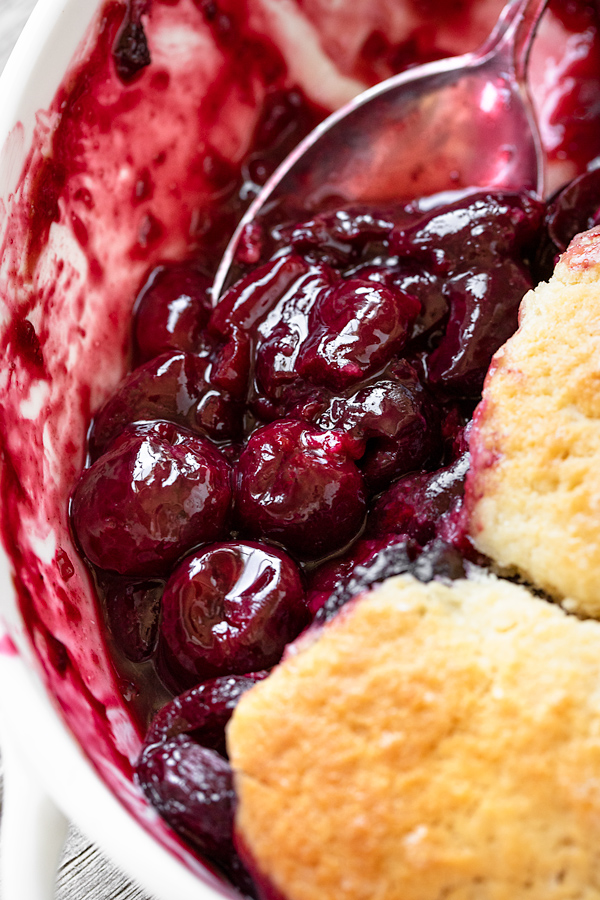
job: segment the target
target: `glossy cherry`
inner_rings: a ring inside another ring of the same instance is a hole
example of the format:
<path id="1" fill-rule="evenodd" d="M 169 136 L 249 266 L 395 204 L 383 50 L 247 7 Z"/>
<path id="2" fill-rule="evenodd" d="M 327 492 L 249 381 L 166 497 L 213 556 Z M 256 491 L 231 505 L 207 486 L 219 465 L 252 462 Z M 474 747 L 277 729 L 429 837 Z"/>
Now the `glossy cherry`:
<path id="1" fill-rule="evenodd" d="M 348 455 L 343 432 L 325 432 L 297 421 L 281 421 L 255 431 L 241 454 L 235 471 L 236 515 L 243 533 L 255 538 L 265 538 L 280 542 L 291 551 L 305 558 L 317 558 L 342 547 L 356 536 L 362 524 L 366 510 L 366 494 L 363 479 L 355 463 Z"/>
<path id="2" fill-rule="evenodd" d="M 414 208 L 414 224 L 398 226 L 392 235 L 391 246 L 400 258 L 420 263 L 444 280 L 443 291 L 448 300 L 450 312 L 444 335 L 429 358 L 428 367 L 429 381 L 445 393 L 466 395 L 479 393 L 493 354 L 516 329 L 518 307 L 524 293 L 534 285 L 526 259 L 533 256 L 542 225 L 543 203 L 526 194 L 481 192 L 424 215 L 417 203 Z"/>
<path id="3" fill-rule="evenodd" d="M 77 538 L 86 557 L 96 566 L 128 575 L 153 576 L 166 574 L 177 559 L 197 544 L 218 539 L 225 534 L 231 497 L 229 464 L 208 440 L 166 422 L 127 429 L 91 467 L 84 471 L 74 491 L 72 503 L 72 521 Z"/>
<path id="4" fill-rule="evenodd" d="M 144 748 L 136 769 L 137 779 L 148 799 L 170 826 L 198 851 L 229 874 L 235 854 L 233 846 L 233 822 L 235 795 L 230 765 L 218 752 L 201 746 L 185 734 L 180 734 L 161 743 L 148 745 Z"/>
<path id="5" fill-rule="evenodd" d="M 339 283 L 328 291 L 323 292 L 311 310 L 309 317 L 309 334 L 304 342 L 298 359 L 297 370 L 302 377 L 324 386 L 343 389 L 369 376 L 387 364 L 394 354 L 399 352 L 407 341 L 412 324 L 420 310 L 420 304 L 411 295 L 390 289 L 370 281 L 353 278 Z"/>
<path id="6" fill-rule="evenodd" d="M 588 171 L 582 174 L 563 187 L 549 202 L 546 213 L 547 240 L 538 255 L 542 278 L 549 278 L 558 255 L 565 251 L 575 235 L 596 226 L 600 223 L 600 159 L 596 159 Z"/>
<path id="7" fill-rule="evenodd" d="M 162 594 L 165 583 L 161 580 L 133 581 L 115 576 L 102 579 L 104 604 L 109 631 L 115 644 L 128 660 L 139 663 L 151 658 L 156 648 Z"/>
<path id="8" fill-rule="evenodd" d="M 159 645 L 160 670 L 166 683 L 178 690 L 216 676 L 234 673 L 241 674 L 270 667 L 279 661 L 285 647 L 308 623 L 309 617 L 299 571 L 294 562 L 281 550 L 256 543 L 232 542 L 212 545 L 184 559 L 169 578 L 163 595 Z"/>
<path id="9" fill-rule="evenodd" d="M 332 395 L 320 408 L 314 420 L 320 428 L 342 430 L 363 444 L 358 463 L 369 489 L 376 491 L 386 487 L 393 479 L 420 468 L 430 459 L 439 455 L 441 449 L 439 415 L 433 402 L 424 389 L 414 368 L 405 361 L 399 361 L 355 392 L 348 391 L 343 395 Z"/>
<path id="10" fill-rule="evenodd" d="M 372 536 L 390 533 L 408 534 L 423 544 L 443 534 L 449 518 L 460 509 L 464 493 L 464 484 L 469 465 L 469 453 L 464 453 L 451 465 L 430 473 L 416 473 L 399 480 L 378 498 L 370 513 L 367 525 L 367 533 Z"/>
<path id="11" fill-rule="evenodd" d="M 211 383 L 211 364 L 209 359 L 185 352 L 167 352 L 140 366 L 124 379 L 97 414 L 90 435 L 90 451 L 96 458 L 126 426 L 138 422 L 165 420 L 181 425 L 216 442 L 235 440 L 241 437 L 243 406 Z"/>
<path id="12" fill-rule="evenodd" d="M 136 302 L 133 323 L 134 341 L 138 362 L 146 361 L 168 350 L 196 351 L 202 347 L 204 340 L 204 331 L 212 309 L 209 291 L 212 279 L 194 263 L 170 263 L 158 267 L 153 270 L 141 290 Z"/>
<path id="13" fill-rule="evenodd" d="M 164 742 L 180 734 L 186 734 L 202 746 L 218 751 L 221 755 L 226 756 L 225 728 L 241 696 L 254 685 L 265 678 L 269 672 L 264 670 L 244 675 L 230 675 L 215 678 L 199 684 L 177 696 L 163 707 L 154 717 L 145 738 L 146 745 Z"/>

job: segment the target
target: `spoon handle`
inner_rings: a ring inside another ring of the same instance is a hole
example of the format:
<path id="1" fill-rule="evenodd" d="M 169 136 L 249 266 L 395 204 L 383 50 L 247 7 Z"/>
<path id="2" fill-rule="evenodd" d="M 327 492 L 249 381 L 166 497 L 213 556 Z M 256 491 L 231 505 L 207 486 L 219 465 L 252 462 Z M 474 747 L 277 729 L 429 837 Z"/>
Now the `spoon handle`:
<path id="1" fill-rule="evenodd" d="M 495 56 L 505 58 L 505 63 L 510 66 L 518 83 L 522 85 L 525 81 L 529 52 L 540 20 L 549 0 L 510 0 L 503 9 L 497 24 L 483 48 L 487 53 L 491 53 Z"/>

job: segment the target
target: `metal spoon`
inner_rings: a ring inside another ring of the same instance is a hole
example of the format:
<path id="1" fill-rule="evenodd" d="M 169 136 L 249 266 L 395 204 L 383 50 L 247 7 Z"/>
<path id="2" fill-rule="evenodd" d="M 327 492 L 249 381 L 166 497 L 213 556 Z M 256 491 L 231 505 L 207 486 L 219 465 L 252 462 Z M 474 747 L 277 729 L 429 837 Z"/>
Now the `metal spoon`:
<path id="1" fill-rule="evenodd" d="M 259 223 L 266 229 L 297 210 L 300 219 L 334 205 L 358 203 L 390 204 L 445 191 L 473 187 L 543 190 L 543 156 L 536 120 L 526 84 L 527 61 L 533 37 L 548 0 L 509 0 L 490 36 L 477 51 L 419 66 L 376 85 L 327 118 L 301 142 L 272 175 L 244 215 L 223 256 L 213 286 L 214 303 L 236 276 L 235 255 L 241 235 Z"/>

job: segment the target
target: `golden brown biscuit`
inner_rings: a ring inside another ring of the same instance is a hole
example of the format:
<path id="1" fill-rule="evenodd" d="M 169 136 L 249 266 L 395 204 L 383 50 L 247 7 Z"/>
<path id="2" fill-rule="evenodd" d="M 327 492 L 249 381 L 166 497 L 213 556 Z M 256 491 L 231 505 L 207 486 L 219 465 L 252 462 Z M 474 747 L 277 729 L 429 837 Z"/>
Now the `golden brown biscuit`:
<path id="1" fill-rule="evenodd" d="M 513 569 L 563 603 L 565 607 L 591 616 L 600 616 L 600 229 L 578 235 L 557 265 L 552 279 L 526 295 L 522 304 L 519 330 L 497 353 L 488 374 L 471 435 L 472 464 L 466 487 L 471 535 L 478 549 L 492 558 L 501 567 Z"/>
<path id="2" fill-rule="evenodd" d="M 237 826 L 241 841 L 263 881 L 288 900 L 594 900 L 600 897 L 600 624 L 571 617 L 516 585 L 487 576 L 478 581 L 424 584 L 402 575 L 350 605 L 311 642 L 306 640 L 265 680 L 243 697 L 229 725 L 228 742 L 239 799 Z"/>

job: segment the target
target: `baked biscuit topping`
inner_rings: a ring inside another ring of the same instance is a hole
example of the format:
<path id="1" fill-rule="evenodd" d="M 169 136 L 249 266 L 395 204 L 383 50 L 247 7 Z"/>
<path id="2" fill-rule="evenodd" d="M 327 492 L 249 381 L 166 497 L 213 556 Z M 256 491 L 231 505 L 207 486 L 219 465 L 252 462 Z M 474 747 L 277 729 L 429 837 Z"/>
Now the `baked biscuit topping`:
<path id="1" fill-rule="evenodd" d="M 480 580 L 422 584 L 404 575 L 352 603 L 311 642 L 307 637 L 269 677 L 243 696 L 229 725 L 228 744 L 239 801 L 237 827 L 239 841 L 265 896 L 283 896 L 288 900 L 423 900 L 452 896 L 453 900 L 595 898 L 600 897 L 600 850 L 598 845 L 600 742 L 600 626 L 594 621 L 581 622 L 516 585 L 487 576 Z"/>
<path id="2" fill-rule="evenodd" d="M 467 484 L 471 535 L 478 549 L 490 556 L 499 566 L 516 571 L 569 608 L 585 615 L 600 616 L 600 529 L 600 297 L 600 229 L 577 235 L 561 258 L 550 281 L 529 292 L 522 303 L 519 330 L 496 354 L 485 383 L 483 399 L 477 410 L 470 442 L 472 462 Z"/>

